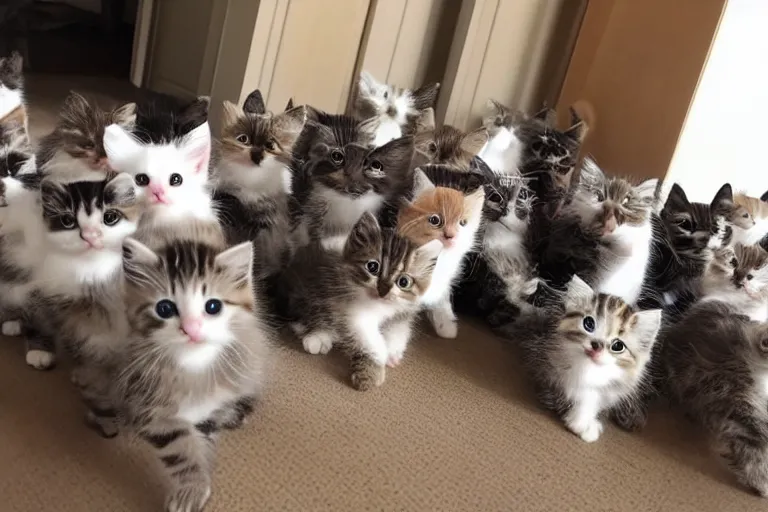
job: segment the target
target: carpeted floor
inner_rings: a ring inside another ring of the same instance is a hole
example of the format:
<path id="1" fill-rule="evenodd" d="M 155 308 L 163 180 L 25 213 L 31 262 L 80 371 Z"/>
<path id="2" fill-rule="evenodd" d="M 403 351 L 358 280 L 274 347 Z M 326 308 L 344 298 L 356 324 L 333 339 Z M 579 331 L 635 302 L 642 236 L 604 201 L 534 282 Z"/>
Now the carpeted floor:
<path id="1" fill-rule="evenodd" d="M 214 512 L 288 511 L 607 511 L 742 512 L 766 508 L 766 503 L 744 491 L 708 454 L 704 440 L 681 419 L 665 410 L 653 411 L 647 430 L 631 435 L 609 426 L 597 444 L 586 445 L 535 404 L 514 355 L 487 332 L 470 322 L 462 322 L 459 339 L 448 342 L 423 333 L 415 339 L 401 367 L 389 372 L 384 387 L 368 393 L 355 392 L 346 384 L 347 368 L 343 357 L 304 354 L 296 342 L 276 349 L 271 384 L 259 412 L 243 430 L 224 435 L 220 448 L 212 498 L 207 510 Z M 25 367 L 20 339 L 0 339 L 0 509 L 4 512 L 149 512 L 162 509 L 163 487 L 158 466 L 142 444 L 122 437 L 104 441 L 82 425 L 82 407 L 63 367 L 43 374 Z M 50 110 L 71 86 L 105 90 L 105 83 L 71 83 L 37 77 L 30 81 L 33 132 L 47 131 L 55 114 Z"/>

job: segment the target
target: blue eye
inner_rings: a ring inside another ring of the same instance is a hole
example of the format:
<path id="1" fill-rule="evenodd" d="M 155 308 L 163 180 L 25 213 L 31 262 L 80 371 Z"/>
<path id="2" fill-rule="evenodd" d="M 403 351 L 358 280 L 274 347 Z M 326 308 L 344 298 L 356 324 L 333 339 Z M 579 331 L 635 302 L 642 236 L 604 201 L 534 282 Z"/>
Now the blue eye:
<path id="1" fill-rule="evenodd" d="M 217 299 L 211 299 L 206 302 L 205 306 L 205 310 L 207 314 L 212 315 L 216 315 L 220 313 L 222 309 L 222 302 Z"/>
<path id="2" fill-rule="evenodd" d="M 596 325 L 595 319 L 591 316 L 586 316 L 583 320 L 583 326 L 585 330 L 589 333 L 590 333 L 594 332 Z"/>
<path id="3" fill-rule="evenodd" d="M 177 309 L 175 303 L 167 299 L 164 299 L 157 302 L 155 307 L 155 311 L 158 316 L 163 319 L 169 319 L 178 314 Z"/>

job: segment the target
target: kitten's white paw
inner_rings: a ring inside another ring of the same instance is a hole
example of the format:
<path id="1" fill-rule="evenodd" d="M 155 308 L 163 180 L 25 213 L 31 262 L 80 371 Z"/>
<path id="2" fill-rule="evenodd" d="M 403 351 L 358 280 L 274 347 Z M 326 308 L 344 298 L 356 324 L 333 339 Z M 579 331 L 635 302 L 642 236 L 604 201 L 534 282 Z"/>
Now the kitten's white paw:
<path id="1" fill-rule="evenodd" d="M 289 327 L 295 335 L 300 337 L 304 335 L 306 332 L 306 326 L 303 324 L 299 322 L 291 322 L 290 324 L 289 322 Z"/>
<path id="2" fill-rule="evenodd" d="M 597 441 L 602 433 L 603 429 L 602 423 L 597 418 L 586 422 L 570 423 L 566 424 L 570 430 L 581 438 L 584 442 L 591 443 Z"/>
<path id="3" fill-rule="evenodd" d="M 311 354 L 327 354 L 332 347 L 332 338 L 329 332 L 321 331 L 317 331 L 306 335 L 302 341 L 305 351 Z"/>
<path id="4" fill-rule="evenodd" d="M 16 320 L 10 320 L 2 323 L 0 329 L 3 335 L 13 337 L 22 335 L 22 325 L 20 321 Z"/>
<path id="5" fill-rule="evenodd" d="M 458 331 L 457 321 L 453 317 L 441 312 L 434 312 L 432 316 L 432 322 L 436 333 L 440 338 L 453 339 L 457 337 Z"/>
<path id="6" fill-rule="evenodd" d="M 166 504 L 166 512 L 202 512 L 211 495 L 210 484 L 197 484 L 191 483 L 176 489 L 168 498 Z"/>
<path id="7" fill-rule="evenodd" d="M 45 370 L 51 368 L 55 361 L 55 354 L 50 352 L 38 350 L 29 350 L 26 354 L 26 361 L 29 366 L 39 370 Z"/>
<path id="8" fill-rule="evenodd" d="M 391 368 L 398 366 L 402 362 L 403 354 L 401 350 L 396 352 L 390 352 L 387 361 L 386 365 Z"/>

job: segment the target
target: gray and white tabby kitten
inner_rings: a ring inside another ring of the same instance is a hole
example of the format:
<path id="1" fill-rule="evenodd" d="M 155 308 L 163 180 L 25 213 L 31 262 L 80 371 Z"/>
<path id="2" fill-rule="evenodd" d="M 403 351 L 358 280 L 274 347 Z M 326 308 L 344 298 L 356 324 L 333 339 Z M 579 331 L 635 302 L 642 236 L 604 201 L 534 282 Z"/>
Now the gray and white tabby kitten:
<path id="1" fill-rule="evenodd" d="M 395 367 L 401 362 L 411 335 L 411 326 L 420 309 L 420 298 L 429 287 L 437 257 L 443 246 L 436 239 L 420 247 L 397 235 L 393 229 L 381 228 L 372 214 L 366 213 L 356 222 L 340 254 L 315 243 L 300 249 L 281 279 L 288 306 L 288 317 L 293 321 L 292 328 L 301 338 L 305 350 L 313 354 L 326 353 L 334 346 L 338 346 L 350 356 L 352 369 L 351 383 L 357 390 L 367 390 L 384 383 L 385 366 Z"/>
<path id="2" fill-rule="evenodd" d="M 45 257 L 33 273 L 33 289 L 25 316 L 29 347 L 27 362 L 41 368 L 48 367 L 54 362 L 53 341 L 61 342 L 74 360 L 73 380 L 78 386 L 89 409 L 87 419 L 106 438 L 117 434 L 115 405 L 112 400 L 112 386 L 117 364 L 127 331 L 121 286 L 122 246 L 124 239 L 136 232 L 141 212 L 132 177 L 127 174 L 108 173 L 105 179 L 98 181 L 83 181 L 64 183 L 51 178 L 44 179 L 41 186 L 42 219 L 45 229 Z"/>
<path id="3" fill-rule="evenodd" d="M 28 117 L 24 91 L 23 63 L 23 59 L 20 53 L 13 51 L 10 56 L 0 58 L 0 126 L 8 121 L 20 121 L 23 126 L 25 134 L 28 130 Z"/>
<path id="4" fill-rule="evenodd" d="M 519 112 L 514 112 L 507 107 L 495 100 L 489 99 L 486 105 L 486 112 L 482 119 L 483 125 L 489 133 L 489 139 L 478 155 L 494 172 L 504 174 L 516 174 L 523 159 L 524 144 L 516 134 L 516 127 L 526 120 L 526 116 Z"/>
<path id="5" fill-rule="evenodd" d="M 136 103 L 129 103 L 109 111 L 101 109 L 94 101 L 90 101 L 76 92 L 71 92 L 64 101 L 57 124 L 53 132 L 43 138 L 40 142 L 37 154 L 37 164 L 42 174 L 63 177 L 71 181 L 81 179 L 103 179 L 106 172 L 110 170 L 104 143 L 104 134 L 107 126 L 114 124 L 128 130 L 132 129 L 136 116 Z"/>
<path id="6" fill-rule="evenodd" d="M 680 321 L 665 332 L 663 361 L 668 393 L 671 401 L 692 420 L 701 425 L 708 431 L 713 449 L 743 485 L 763 497 L 768 497 L 768 409 L 765 405 L 768 396 L 768 324 L 752 321 L 731 304 L 717 300 L 696 303 Z"/>
<path id="7" fill-rule="evenodd" d="M 567 428 L 587 442 L 596 442 L 603 430 L 600 414 L 620 409 L 632 408 L 648 378 L 646 371 L 661 323 L 661 310 L 638 311 L 616 296 L 595 293 L 579 276 L 574 276 L 567 287 L 562 312 L 543 311 L 507 328 L 507 335 L 520 344 L 525 364 L 533 381 L 540 403 L 561 417 Z M 622 424 L 626 428 L 636 428 L 638 425 Z"/>
<path id="8" fill-rule="evenodd" d="M 256 258 L 261 273 L 270 275 L 277 271 L 292 254 L 290 241 L 292 225 L 289 204 L 292 177 L 288 166 L 292 159 L 292 148 L 305 123 L 307 112 L 305 107 L 297 107 L 275 115 L 266 111 L 260 92 L 256 90 L 246 99 L 243 109 L 225 100 L 222 134 L 219 144 L 220 159 L 217 169 L 215 198 L 217 212 L 226 231 L 228 242 L 234 244 L 249 240 L 254 241 Z"/>
<path id="9" fill-rule="evenodd" d="M 128 239 L 124 245 L 124 283 L 129 329 L 122 370 L 119 374 L 117 388 L 125 419 L 141 438 L 149 443 L 162 463 L 171 482 L 164 509 L 171 512 L 201 511 L 210 497 L 215 444 L 219 430 L 238 428 L 251 413 L 262 391 L 268 363 L 268 351 L 275 334 L 262 319 L 260 298 L 255 293 L 251 270 L 253 250 L 248 242 L 227 249 L 201 241 L 188 240 L 171 242 L 157 252 L 135 240 Z"/>
<path id="10" fill-rule="evenodd" d="M 378 147 L 392 140 L 427 129 L 434 129 L 434 108 L 440 85 L 439 83 L 428 84 L 414 90 L 400 88 L 379 82 L 367 71 L 362 71 L 358 84 L 358 92 L 355 99 L 354 110 L 355 115 L 363 119 L 375 118 L 377 123 L 373 139 L 373 146 Z"/>

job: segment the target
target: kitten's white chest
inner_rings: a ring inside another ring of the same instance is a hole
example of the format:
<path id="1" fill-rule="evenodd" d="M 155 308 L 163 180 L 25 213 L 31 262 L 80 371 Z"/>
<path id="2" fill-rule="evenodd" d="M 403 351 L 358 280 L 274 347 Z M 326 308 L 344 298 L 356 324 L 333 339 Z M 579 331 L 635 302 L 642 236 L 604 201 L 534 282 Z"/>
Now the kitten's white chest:
<path id="1" fill-rule="evenodd" d="M 438 303 L 450 294 L 453 283 L 460 271 L 463 257 L 466 252 L 456 247 L 450 250 L 443 250 L 438 257 L 433 272 L 431 283 L 421 298 L 421 303 L 429 306 Z"/>
<path id="2" fill-rule="evenodd" d="M 0 118 L 4 117 L 19 107 L 23 104 L 23 97 L 21 91 L 18 89 L 12 90 L 4 86 L 0 86 Z"/>
<path id="3" fill-rule="evenodd" d="M 616 265 L 606 270 L 600 278 L 596 288 L 599 292 L 614 295 L 620 297 L 629 304 L 635 304 L 640 295 L 648 263 L 650 259 L 650 250 L 652 235 L 652 227 L 649 221 L 638 227 L 626 225 L 619 226 L 615 234 L 616 238 L 615 242 L 630 248 L 630 255 L 625 258 L 620 258 Z"/>
<path id="4" fill-rule="evenodd" d="M 509 129 L 503 128 L 488 141 L 480 152 L 479 157 L 488 164 L 493 171 L 499 173 L 509 173 L 514 171 L 518 166 L 521 159 L 522 151 L 523 147 L 521 143 Z"/>
<path id="5" fill-rule="evenodd" d="M 522 256 L 524 251 L 523 238 L 523 233 L 511 230 L 497 222 L 490 224 L 486 230 L 483 242 L 484 250 L 491 252 L 496 251 L 505 253 L 510 257 L 515 257 Z"/>
<path id="6" fill-rule="evenodd" d="M 402 136 L 402 127 L 396 120 L 390 119 L 386 119 L 380 123 L 375 133 L 373 145 L 376 147 L 380 147 L 389 142 Z"/>
<path id="7" fill-rule="evenodd" d="M 731 244 L 732 245 L 739 243 L 746 245 L 752 245 L 757 243 L 765 237 L 768 233 L 768 218 L 755 218 L 755 225 L 751 228 L 746 230 L 734 225 L 733 230 L 733 236 Z"/>
<path id="8" fill-rule="evenodd" d="M 373 191 L 369 191 L 358 197 L 354 198 L 324 187 L 320 187 L 320 194 L 329 206 L 324 219 L 324 225 L 333 230 L 342 230 L 351 229 L 363 214 L 367 212 L 375 213 L 380 209 L 383 203 L 383 197 L 377 194 Z"/>
<path id="9" fill-rule="evenodd" d="M 179 404 L 178 417 L 193 424 L 197 424 L 210 418 L 214 412 L 230 401 L 234 400 L 236 396 L 231 390 L 219 387 L 211 394 L 203 399 L 194 400 L 188 397 Z"/>

